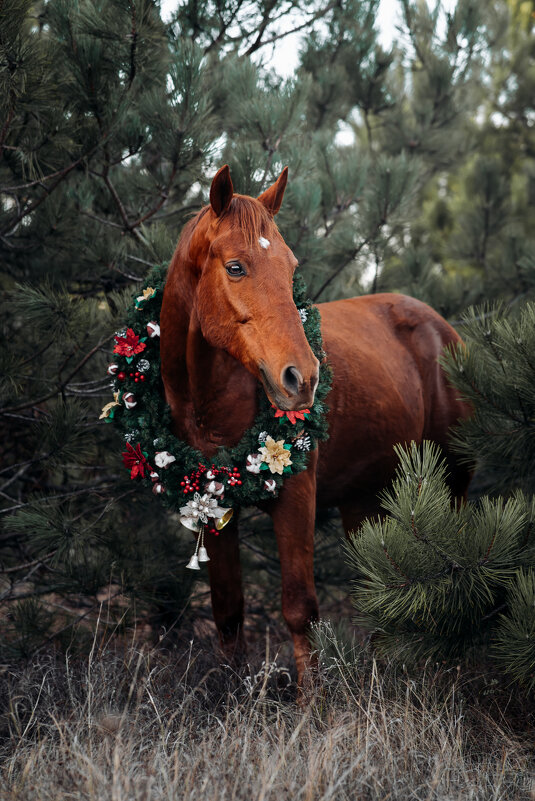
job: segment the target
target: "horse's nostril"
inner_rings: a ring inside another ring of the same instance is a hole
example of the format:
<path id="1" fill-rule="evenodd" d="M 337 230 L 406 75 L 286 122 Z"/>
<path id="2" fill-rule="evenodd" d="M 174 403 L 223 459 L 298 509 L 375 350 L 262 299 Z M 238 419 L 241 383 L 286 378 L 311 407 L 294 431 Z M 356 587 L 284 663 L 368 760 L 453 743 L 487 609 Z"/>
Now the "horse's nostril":
<path id="1" fill-rule="evenodd" d="M 282 383 L 285 389 L 293 395 L 297 395 L 299 391 L 300 385 L 302 382 L 302 376 L 295 366 L 287 366 L 282 372 Z"/>

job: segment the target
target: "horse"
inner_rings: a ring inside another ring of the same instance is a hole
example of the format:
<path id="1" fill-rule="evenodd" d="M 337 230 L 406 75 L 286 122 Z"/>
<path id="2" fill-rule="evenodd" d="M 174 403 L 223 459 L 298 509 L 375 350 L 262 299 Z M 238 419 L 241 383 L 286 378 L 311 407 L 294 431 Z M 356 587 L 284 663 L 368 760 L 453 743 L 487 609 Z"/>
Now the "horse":
<path id="1" fill-rule="evenodd" d="M 295 411 L 312 407 L 320 366 L 308 343 L 292 294 L 292 276 L 299 263 L 279 232 L 274 219 L 281 206 L 287 182 L 287 167 L 267 190 L 255 198 L 235 193 L 227 164 L 217 172 L 211 184 L 209 203 L 185 225 L 170 264 L 163 297 L 160 325 L 161 373 L 166 400 L 170 407 L 173 433 L 201 451 L 208 459 L 220 446 L 234 447 L 256 418 L 258 381 L 271 402 L 280 410 Z M 319 617 L 313 570 L 315 508 L 338 506 L 346 532 L 355 531 L 364 518 L 379 513 L 378 493 L 392 479 L 397 462 L 393 444 L 433 440 L 442 447 L 447 458 L 453 495 L 461 500 L 466 494 L 470 474 L 448 449 L 448 428 L 471 412 L 448 383 L 437 360 L 446 346 L 461 342 L 455 330 L 428 305 L 402 294 L 384 293 L 318 304 L 324 347 L 333 376 L 332 389 L 327 397 L 329 438 L 310 452 L 307 469 L 287 478 L 277 497 L 261 505 L 271 516 L 279 552 L 282 588 L 282 613 L 292 637 L 299 687 L 311 663 L 310 627 Z M 246 652 L 243 634 L 244 607 L 236 514 L 221 536 L 206 539 L 213 614 L 224 654 L 237 659 Z"/>

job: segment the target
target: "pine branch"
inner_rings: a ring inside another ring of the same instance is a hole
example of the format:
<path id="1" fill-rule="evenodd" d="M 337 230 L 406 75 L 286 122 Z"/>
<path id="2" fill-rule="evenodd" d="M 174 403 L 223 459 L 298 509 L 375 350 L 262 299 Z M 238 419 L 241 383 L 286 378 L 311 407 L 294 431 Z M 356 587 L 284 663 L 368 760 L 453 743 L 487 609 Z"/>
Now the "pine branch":
<path id="1" fill-rule="evenodd" d="M 75 168 L 82 164 L 84 160 L 88 159 L 96 152 L 97 148 L 94 148 L 83 156 L 79 158 L 63 169 L 56 173 L 57 177 L 50 187 L 42 187 L 46 190 L 42 196 L 31 203 L 27 206 L 23 207 L 15 219 L 10 221 L 9 226 L 2 231 L 0 235 L 7 237 L 14 232 L 14 228 L 26 217 L 34 212 L 60 185 Z"/>
<path id="2" fill-rule="evenodd" d="M 56 552 L 56 549 L 43 556 L 37 559 L 21 564 L 5 568 L 0 567 L 0 575 L 10 574 L 24 570 L 31 567 L 43 565 L 46 561 L 54 556 Z"/>
<path id="3" fill-rule="evenodd" d="M 275 34 L 263 42 L 257 38 L 253 44 L 245 51 L 244 55 L 249 56 L 261 48 L 294 34 L 311 26 L 311 24 L 325 17 L 328 12 L 339 6 L 339 0 L 334 0 L 324 8 L 317 12 L 307 20 L 300 24 L 278 34 Z M 277 21 L 276 19 L 271 21 Z"/>
<path id="4" fill-rule="evenodd" d="M 95 354 L 105 343 L 109 341 L 109 337 L 104 337 L 92 348 L 61 383 L 51 392 L 37 399 L 33 399 L 11 407 L 0 409 L 0 415 L 5 415 L 41 404 L 63 392 L 70 381 Z M 67 358 L 71 358 L 72 354 Z"/>
<path id="5" fill-rule="evenodd" d="M 7 514 L 37 503 L 50 503 L 50 501 L 64 500 L 68 498 L 72 498 L 84 495 L 88 495 L 108 487 L 112 487 L 117 483 L 118 475 L 111 475 L 83 488 L 66 492 L 53 494 L 42 499 L 19 503 L 15 505 L 0 510 L 0 514 Z"/>
<path id="6" fill-rule="evenodd" d="M 363 248 L 370 244 L 375 238 L 383 226 L 381 221 L 376 227 L 372 234 L 371 234 L 359 244 L 359 246 L 352 251 L 350 256 L 340 265 L 334 270 L 315 293 L 313 296 L 313 302 L 316 303 L 324 292 L 330 285 L 357 256 L 361 252 Z"/>
<path id="7" fill-rule="evenodd" d="M 130 51 L 130 67 L 128 88 L 131 87 L 136 75 L 136 54 L 138 38 L 138 34 L 136 24 L 136 12 L 135 3 L 131 1 L 131 15 L 132 23 L 130 35 L 131 40 Z"/>
<path id="8" fill-rule="evenodd" d="M 219 14 L 220 22 L 220 29 L 218 35 L 210 43 L 204 52 L 207 54 L 222 43 L 227 30 L 231 27 L 239 13 L 243 4 L 243 0 L 239 0 L 236 4 L 228 20 L 224 21 L 221 13 Z"/>
<path id="9" fill-rule="evenodd" d="M 120 216 L 123 220 L 125 228 L 138 242 L 141 242 L 142 240 L 138 232 L 133 228 L 123 204 L 119 197 L 119 196 L 109 177 L 107 174 L 100 175 L 108 189 L 119 211 Z M 97 175 L 99 173 L 93 173 Z"/>
<path id="10" fill-rule="evenodd" d="M 158 212 L 168 200 L 170 191 L 177 171 L 177 164 L 175 163 L 172 168 L 170 177 L 166 188 L 160 192 L 160 200 L 147 212 L 132 224 L 133 229 L 134 228 L 144 223 Z"/>

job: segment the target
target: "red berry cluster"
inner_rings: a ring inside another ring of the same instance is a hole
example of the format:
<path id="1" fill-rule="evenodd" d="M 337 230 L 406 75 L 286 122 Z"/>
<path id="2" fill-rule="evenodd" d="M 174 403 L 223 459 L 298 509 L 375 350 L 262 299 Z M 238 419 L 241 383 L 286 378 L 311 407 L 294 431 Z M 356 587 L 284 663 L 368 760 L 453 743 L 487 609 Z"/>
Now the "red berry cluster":
<path id="1" fill-rule="evenodd" d="M 200 489 L 200 483 L 201 478 L 206 471 L 206 467 L 200 463 L 198 471 L 192 471 L 190 475 L 185 475 L 183 481 L 180 482 L 180 485 L 183 489 L 183 493 L 186 494 L 201 490 Z"/>
<path id="2" fill-rule="evenodd" d="M 214 464 L 210 467 L 212 472 L 216 477 L 222 474 L 227 475 L 227 482 L 229 486 L 242 485 L 241 475 L 237 467 L 228 468 L 224 466 L 220 468 L 216 468 Z"/>
<path id="3" fill-rule="evenodd" d="M 206 472 L 210 469 L 213 477 L 220 477 L 223 475 L 227 477 L 227 482 L 229 486 L 242 485 L 241 475 L 237 467 L 230 468 L 226 467 L 216 467 L 213 463 L 209 469 L 204 465 L 199 463 L 199 469 L 191 472 L 189 476 L 185 475 L 180 483 L 184 494 L 200 491 L 200 482 L 202 477 L 205 477 Z"/>
<path id="4" fill-rule="evenodd" d="M 145 376 L 141 373 L 138 371 L 134 372 L 130 372 L 129 374 L 131 378 L 132 376 L 137 384 L 139 381 L 143 381 L 145 380 Z"/>
<path id="5" fill-rule="evenodd" d="M 234 486 L 236 485 L 241 486 L 242 484 L 241 475 L 239 471 L 234 467 L 231 472 L 228 472 L 228 482 L 229 486 Z"/>
<path id="6" fill-rule="evenodd" d="M 213 527 L 206 527 L 206 532 L 210 534 L 214 534 L 215 536 L 219 536 L 220 533 L 215 526 L 211 526 Z"/>

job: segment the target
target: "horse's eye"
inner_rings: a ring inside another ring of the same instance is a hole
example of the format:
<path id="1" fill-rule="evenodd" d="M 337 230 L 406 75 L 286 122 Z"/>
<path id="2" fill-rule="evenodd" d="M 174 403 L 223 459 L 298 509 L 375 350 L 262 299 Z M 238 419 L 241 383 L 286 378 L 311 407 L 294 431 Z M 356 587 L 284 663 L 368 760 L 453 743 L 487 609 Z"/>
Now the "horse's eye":
<path id="1" fill-rule="evenodd" d="M 225 265 L 225 268 L 229 276 L 234 277 L 238 277 L 245 276 L 246 272 L 242 265 L 238 262 L 232 262 Z"/>

